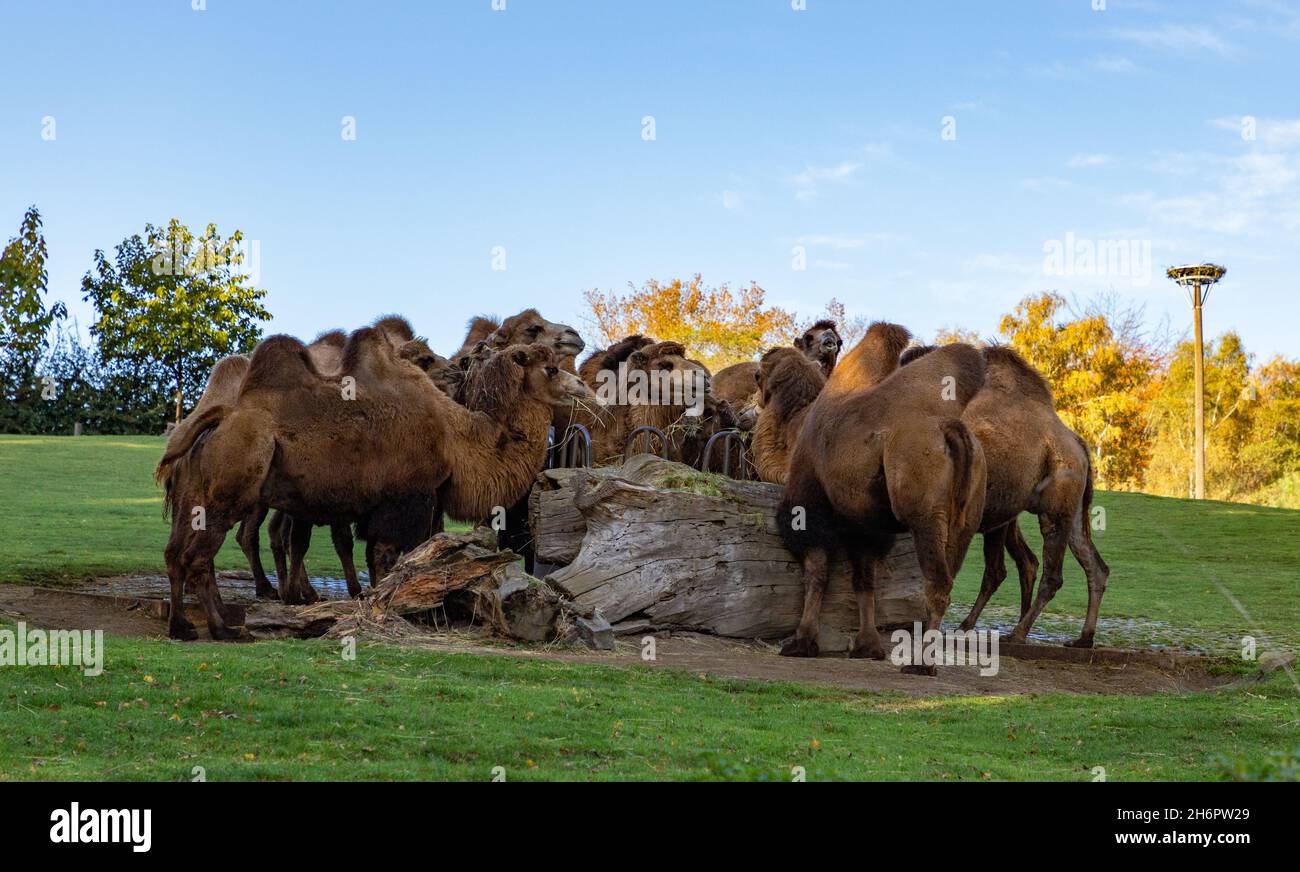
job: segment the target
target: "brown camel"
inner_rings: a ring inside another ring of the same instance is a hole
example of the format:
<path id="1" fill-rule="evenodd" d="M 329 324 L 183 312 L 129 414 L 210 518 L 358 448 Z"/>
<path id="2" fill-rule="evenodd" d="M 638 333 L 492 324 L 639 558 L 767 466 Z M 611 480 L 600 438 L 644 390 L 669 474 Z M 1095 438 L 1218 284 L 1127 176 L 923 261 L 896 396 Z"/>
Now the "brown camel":
<path id="1" fill-rule="evenodd" d="M 1009 639 L 1023 642 L 1039 615 L 1063 584 L 1064 553 L 1068 546 L 1085 573 L 1090 599 L 1081 635 L 1066 645 L 1087 648 L 1093 644 L 1100 603 L 1107 585 L 1109 569 L 1091 539 L 1090 512 L 1093 493 L 1093 473 L 1089 453 L 1081 438 L 1062 422 L 1056 412 L 1050 387 L 1040 373 L 1011 348 L 994 345 L 983 350 L 988 370 L 985 385 L 966 408 L 961 417 L 984 448 L 988 472 L 988 488 L 980 530 L 983 535 L 985 564 L 980 592 L 961 629 L 973 629 L 982 610 L 1007 575 L 1003 555 L 1004 546 L 1015 560 L 1020 580 L 1021 616 Z M 1017 521 L 1021 511 L 1038 515 L 1043 537 L 1043 577 L 1035 600 L 1032 591 L 1039 564 L 1021 535 Z M 901 361 L 906 365 L 934 351 L 931 347 L 907 349 Z"/>
<path id="2" fill-rule="evenodd" d="M 621 463 L 630 434 L 639 426 L 655 426 L 664 432 L 670 444 L 665 449 L 652 434 L 639 434 L 631 450 L 659 450 L 668 458 L 699 467 L 708 438 L 717 431 L 736 427 L 730 407 L 711 396 L 709 371 L 701 362 L 686 357 L 686 349 L 678 342 L 660 342 L 635 334 L 591 355 L 582 365 L 579 373 L 604 403 L 596 407 L 578 405 L 573 411 L 572 422 L 585 426 L 591 435 L 593 465 L 607 465 Z M 688 415 L 686 399 L 700 402 L 701 415 Z M 721 466 L 720 448 L 714 449 L 713 467 Z M 688 379 L 695 395 L 682 391 Z M 732 470 L 740 470 L 738 459 L 733 457 Z"/>
<path id="3" fill-rule="evenodd" d="M 195 639 L 194 627 L 183 617 L 182 594 L 188 582 L 199 592 L 213 638 L 232 638 L 238 634 L 226 624 L 211 564 L 229 529 L 257 505 L 270 505 L 309 523 L 359 519 L 393 501 L 438 492 L 454 479 L 457 500 L 502 504 L 526 491 L 543 457 L 553 406 L 591 393 L 576 376 L 559 370 L 553 350 L 538 345 L 510 347 L 490 361 L 483 378 L 494 377 L 492 411 L 474 413 L 450 400 L 421 370 L 401 358 L 378 330 L 365 327 L 350 336 L 337 377 L 317 373 L 302 342 L 287 336 L 270 337 L 255 351 L 235 405 L 210 408 L 183 443 L 164 456 L 163 463 L 174 465 L 167 497 L 174 524 L 165 553 L 171 585 L 170 636 Z M 355 378 L 356 398 L 346 399 L 340 378 Z"/>
<path id="4" fill-rule="evenodd" d="M 970 345 L 955 343 L 895 372 L 873 387 L 853 392 L 831 390 L 843 362 L 813 403 L 790 458 L 788 485 L 777 511 L 777 525 L 787 546 L 803 563 L 806 587 L 803 613 L 794 638 L 780 652 L 788 656 L 815 656 L 818 652 L 819 616 L 831 558 L 843 554 L 851 560 L 860 624 L 850 656 L 882 659 L 886 654 L 875 623 L 874 577 L 898 533 L 910 530 L 925 581 L 926 631 L 938 630 L 950 598 L 952 583 L 982 516 L 986 479 L 983 451 L 959 416 L 984 383 L 984 357 Z M 934 665 L 912 664 L 902 668 L 906 673 L 935 674 Z M 860 365 L 872 356 L 864 351 L 856 360 Z M 841 381 L 860 379 L 860 372 Z"/>
<path id="5" fill-rule="evenodd" d="M 576 357 L 586 346 L 577 331 L 569 325 L 548 321 L 535 309 L 530 308 L 497 323 L 493 317 L 481 316 L 471 319 L 466 339 L 452 360 L 458 365 L 465 356 L 497 351 L 514 344 L 534 343 L 549 346 L 555 352 L 558 368 L 569 373 L 576 373 Z M 526 497 L 507 506 L 504 527 L 499 532 L 498 540 L 501 547 L 512 549 L 524 556 L 526 569 L 532 567 L 532 543 L 527 518 L 528 513 Z M 552 422 L 556 435 L 562 434 L 572 419 L 572 404 L 555 407 Z M 540 472 L 545 463 L 544 458 L 533 472 Z"/>
<path id="6" fill-rule="evenodd" d="M 712 379 L 712 392 L 715 397 L 728 403 L 741 422 L 744 429 L 752 427 L 756 420 L 755 414 L 746 414 L 756 400 L 755 383 L 761 363 L 743 362 L 722 368 Z M 842 345 L 835 321 L 827 319 L 818 321 L 792 342 L 792 346 L 821 367 L 824 377 L 829 377 L 835 367 Z"/>
<path id="7" fill-rule="evenodd" d="M 809 335 L 805 333 L 802 346 L 798 340 L 793 348 L 783 347 L 771 349 L 765 354 L 756 377 L 758 389 L 749 408 L 757 414 L 751 443 L 757 471 L 761 480 L 782 484 L 786 482 L 789 456 L 804 422 L 807 410 L 827 382 L 826 360 L 807 355 Z M 879 383 L 897 368 L 899 353 L 910 340 L 910 333 L 899 325 L 883 322 L 873 322 L 857 345 L 836 370 L 840 384 L 851 383 L 857 391 Z M 824 333 L 818 347 L 839 350 Z"/>
<path id="8" fill-rule="evenodd" d="M 272 513 L 268 529 L 273 559 L 282 588 L 287 587 L 283 601 L 292 604 L 316 602 L 318 596 L 308 580 L 304 560 L 312 535 L 310 526 L 294 535 L 292 518 L 281 511 Z M 437 383 L 444 378 L 446 361 L 434 354 L 424 341 L 415 337 L 413 328 L 405 317 L 391 314 L 378 317 L 372 325 L 394 348 L 399 356 L 416 364 Z M 317 371 L 325 376 L 339 372 L 348 335 L 337 329 L 319 335 L 308 347 L 308 352 Z M 343 570 L 349 594 L 354 597 L 360 595 L 361 589 L 353 556 L 354 539 L 350 523 L 329 523 L 332 543 Z M 361 538 L 366 539 L 368 554 L 376 541 L 384 541 L 385 537 L 377 519 L 366 519 L 360 523 Z M 302 549 L 296 564 L 302 567 L 301 576 L 285 582 L 289 565 L 295 561 L 291 552 L 296 541 Z M 251 548 L 258 549 L 257 528 L 261 521 L 251 527 Z M 396 529 L 402 525 L 397 521 L 392 521 Z M 372 586 L 378 581 L 372 576 L 370 580 Z"/>
<path id="9" fill-rule="evenodd" d="M 782 346 L 770 349 L 760 361 L 757 382 L 761 410 L 754 428 L 751 445 L 758 476 L 763 481 L 785 485 L 787 480 L 790 451 L 796 442 L 810 407 L 825 384 L 825 378 L 820 367 L 794 348 Z"/>

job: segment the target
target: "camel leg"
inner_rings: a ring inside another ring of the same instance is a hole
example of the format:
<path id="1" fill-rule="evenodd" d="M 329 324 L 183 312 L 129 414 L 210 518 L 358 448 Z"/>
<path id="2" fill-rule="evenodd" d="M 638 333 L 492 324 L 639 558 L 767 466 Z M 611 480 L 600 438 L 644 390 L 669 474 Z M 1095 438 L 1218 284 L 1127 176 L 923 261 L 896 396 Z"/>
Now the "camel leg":
<path id="1" fill-rule="evenodd" d="M 1024 642 L 1029 631 L 1043 610 L 1063 584 L 1063 562 L 1070 530 L 1067 519 L 1045 516 L 1040 516 L 1040 526 L 1042 530 L 1044 543 L 1043 556 L 1043 571 L 1036 599 L 1028 614 L 1023 615 L 1008 639 L 1013 642 Z"/>
<path id="2" fill-rule="evenodd" d="M 953 576 L 948 560 L 948 548 L 946 526 L 941 524 L 925 524 L 911 527 L 917 556 L 925 581 L 924 588 L 927 610 L 927 619 L 923 632 L 941 631 L 942 619 L 949 604 L 953 582 Z M 937 672 L 936 665 L 915 663 L 901 667 L 903 673 L 935 676 Z"/>
<path id="3" fill-rule="evenodd" d="M 869 554 L 855 550 L 851 556 L 852 564 L 852 581 L 859 612 L 859 629 L 849 656 L 853 658 L 864 658 L 882 660 L 886 657 L 884 645 L 876 626 L 875 607 L 875 586 L 874 582 L 876 554 Z"/>
<path id="4" fill-rule="evenodd" d="M 284 512 L 277 509 L 272 513 L 268 528 L 268 535 L 277 577 L 277 583 L 282 586 L 286 584 L 288 579 L 287 552 L 288 530 L 292 523 L 292 519 Z"/>
<path id="5" fill-rule="evenodd" d="M 225 621 L 223 603 L 215 582 L 213 559 L 219 550 L 232 524 L 209 517 L 206 529 L 191 531 L 191 535 L 187 537 L 179 562 L 185 575 L 190 581 L 206 613 L 209 633 L 213 640 L 237 639 L 241 634 L 239 630 L 229 627 Z"/>
<path id="6" fill-rule="evenodd" d="M 309 547 L 312 533 L 312 524 L 296 518 L 289 525 L 290 534 L 289 553 L 290 563 L 287 580 L 281 583 L 281 600 L 287 604 L 309 604 L 317 601 L 319 597 L 307 579 L 304 561 L 305 555 Z"/>
<path id="7" fill-rule="evenodd" d="M 1081 512 L 1076 514 L 1069 538 L 1069 547 L 1084 571 L 1087 579 L 1089 598 L 1086 618 L 1080 637 L 1064 644 L 1070 647 L 1091 648 L 1098 618 L 1100 603 L 1107 586 L 1109 568 L 1095 547 L 1088 528 L 1089 518 Z"/>
<path id="8" fill-rule="evenodd" d="M 1005 580 L 1006 570 L 1003 551 L 1008 535 L 1008 524 L 983 532 L 984 573 L 982 577 L 980 590 L 970 612 L 960 625 L 960 630 L 967 631 L 974 628 L 980 615 L 991 597 Z"/>
<path id="9" fill-rule="evenodd" d="M 372 565 L 372 586 L 374 586 L 390 573 L 397 560 L 401 550 L 400 545 L 387 539 L 382 538 L 377 535 L 367 544 L 373 547 L 368 550 L 368 559 Z"/>
<path id="10" fill-rule="evenodd" d="M 173 520 L 173 530 L 164 554 L 170 585 L 170 608 L 168 628 L 169 638 L 187 641 L 197 639 L 198 634 L 194 626 L 185 616 L 183 596 L 186 578 L 181 562 L 188 530 L 188 524 L 184 518 Z"/>
<path id="11" fill-rule="evenodd" d="M 1016 519 L 1007 526 L 1006 548 L 1016 565 L 1019 578 L 1021 601 L 1020 617 L 1024 617 L 1030 609 L 1032 604 L 1034 586 L 1039 568 L 1038 560 L 1024 539 Z"/>
<path id="12" fill-rule="evenodd" d="M 353 540 L 351 528 L 348 524 L 336 523 L 330 525 L 331 537 L 336 553 L 342 565 L 347 584 L 347 588 L 350 596 L 355 597 L 360 596 L 361 590 L 353 557 Z"/>
<path id="13" fill-rule="evenodd" d="M 785 644 L 780 651 L 781 656 L 817 657 L 818 653 L 819 620 L 824 592 L 827 584 L 829 567 L 827 551 L 823 547 L 815 546 L 808 549 L 803 558 L 803 565 L 805 585 L 805 597 L 802 615 L 794 638 Z"/>
<path id="14" fill-rule="evenodd" d="M 268 507 L 260 506 L 241 521 L 236 538 L 248 561 L 255 581 L 255 595 L 260 598 L 276 599 L 278 595 L 266 575 L 261 558 L 259 530 L 268 513 Z"/>

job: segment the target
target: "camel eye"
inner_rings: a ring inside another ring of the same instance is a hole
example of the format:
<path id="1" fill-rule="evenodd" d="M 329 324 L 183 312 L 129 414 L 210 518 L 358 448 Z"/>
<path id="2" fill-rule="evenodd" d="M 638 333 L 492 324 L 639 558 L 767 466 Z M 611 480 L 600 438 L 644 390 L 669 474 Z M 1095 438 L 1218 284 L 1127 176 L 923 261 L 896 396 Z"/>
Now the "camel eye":
<path id="1" fill-rule="evenodd" d="M 557 367 L 549 366 L 545 368 L 546 373 L 549 377 L 553 377 L 557 375 L 559 371 Z"/>
<path id="2" fill-rule="evenodd" d="M 537 336 L 541 331 L 540 325 L 535 325 L 527 329 L 526 333 L 531 336 Z"/>
<path id="3" fill-rule="evenodd" d="M 660 368 L 664 370 L 672 370 L 674 367 L 672 362 L 664 362 L 660 364 Z"/>

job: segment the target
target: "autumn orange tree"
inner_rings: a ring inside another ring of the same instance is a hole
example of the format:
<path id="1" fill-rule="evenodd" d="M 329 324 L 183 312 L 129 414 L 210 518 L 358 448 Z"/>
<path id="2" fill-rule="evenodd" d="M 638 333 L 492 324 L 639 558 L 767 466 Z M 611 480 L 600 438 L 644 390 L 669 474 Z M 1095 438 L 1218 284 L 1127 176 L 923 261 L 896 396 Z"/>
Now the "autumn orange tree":
<path id="1" fill-rule="evenodd" d="M 677 279 L 664 283 L 651 279 L 639 288 L 630 282 L 628 293 L 603 292 L 593 289 L 583 294 L 592 314 L 587 319 L 603 345 L 611 344 L 629 335 L 639 333 L 664 341 L 674 340 L 683 343 L 692 357 L 701 361 L 713 371 L 733 363 L 754 359 L 770 346 L 790 341 L 796 325 L 794 316 L 782 308 L 765 305 L 765 291 L 754 282 L 733 291 L 729 285 L 706 286 L 697 273 L 688 282 Z"/>
<path id="2" fill-rule="evenodd" d="M 1062 420 L 1082 436 L 1093 452 L 1093 461 L 1099 485 L 1110 488 L 1138 488 L 1150 455 L 1151 444 L 1147 410 L 1152 400 L 1153 376 L 1161 367 L 1159 351 L 1148 346 L 1132 330 L 1118 330 L 1113 318 L 1098 310 L 1072 317 L 1064 297 L 1050 292 L 1026 298 L 1001 319 L 999 329 L 1003 338 L 1044 374 L 1052 387 Z"/>

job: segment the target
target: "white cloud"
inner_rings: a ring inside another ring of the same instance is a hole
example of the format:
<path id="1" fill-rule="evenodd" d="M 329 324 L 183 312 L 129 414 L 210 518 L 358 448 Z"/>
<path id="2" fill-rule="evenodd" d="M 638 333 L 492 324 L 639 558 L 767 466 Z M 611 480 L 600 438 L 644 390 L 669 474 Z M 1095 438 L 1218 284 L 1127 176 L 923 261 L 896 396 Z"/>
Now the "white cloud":
<path id="1" fill-rule="evenodd" d="M 1109 33 L 1113 38 L 1149 48 L 1180 51 L 1195 50 L 1210 51 L 1224 56 L 1235 52 L 1235 47 L 1222 40 L 1206 27 L 1168 24 L 1160 27 L 1143 29 L 1134 28 L 1113 30 Z"/>
<path id="2" fill-rule="evenodd" d="M 898 236 L 888 233 L 873 233 L 859 236 L 839 234 L 813 234 L 797 237 L 796 243 L 810 247 L 829 247 L 836 250 L 857 249 L 863 248 L 870 242 L 877 242 L 896 241 Z"/>
<path id="3" fill-rule="evenodd" d="M 743 197 L 739 192 L 728 190 L 722 191 L 721 200 L 722 204 L 725 209 L 733 211 L 739 211 L 743 209 L 744 202 Z"/>
<path id="4" fill-rule="evenodd" d="M 1075 155 L 1068 160 L 1067 166 L 1072 169 L 1087 168 L 1104 166 L 1110 163 L 1111 159 L 1109 155 L 1097 153 Z"/>
<path id="5" fill-rule="evenodd" d="M 1117 56 L 1099 56 L 1089 61 L 1089 67 L 1103 72 L 1119 74 L 1126 74 L 1136 72 L 1139 68 L 1134 62 L 1125 57 Z"/>
<path id="6" fill-rule="evenodd" d="M 845 161 L 833 166 L 823 167 L 809 166 L 790 178 L 796 189 L 795 196 L 802 201 L 816 197 L 821 186 L 828 183 L 834 184 L 845 182 L 861 169 L 863 164 L 859 162 Z"/>

